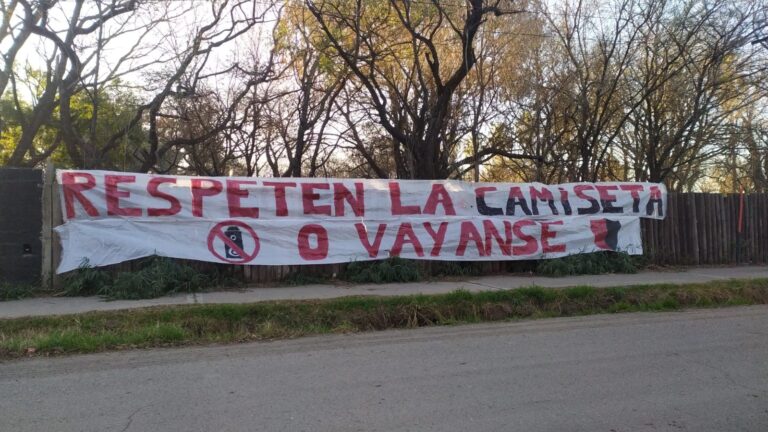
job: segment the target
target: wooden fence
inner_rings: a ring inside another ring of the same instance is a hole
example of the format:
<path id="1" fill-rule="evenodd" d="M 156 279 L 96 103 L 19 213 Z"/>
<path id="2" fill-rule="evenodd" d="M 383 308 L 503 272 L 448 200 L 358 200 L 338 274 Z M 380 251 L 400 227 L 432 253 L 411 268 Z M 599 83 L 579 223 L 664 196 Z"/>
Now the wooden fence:
<path id="1" fill-rule="evenodd" d="M 768 194 L 744 194 L 743 199 L 742 226 L 740 234 L 739 229 L 740 202 L 742 198 L 739 194 L 682 193 L 669 195 L 667 217 L 662 221 L 642 220 L 642 237 L 645 254 L 651 263 L 670 265 L 726 264 L 745 263 L 768 263 Z"/>
<path id="2" fill-rule="evenodd" d="M 739 233 L 740 203 L 742 199 L 738 194 L 681 193 L 669 195 L 666 218 L 662 221 L 643 219 L 641 224 L 644 251 L 649 263 L 663 265 L 702 265 L 768 263 L 768 194 L 744 194 L 743 199 L 742 228 Z M 49 166 L 43 191 L 43 281 L 58 286 L 59 280 L 54 271 L 61 250 L 52 229 L 61 223 L 61 214 L 58 202 L 58 189 L 53 182 L 52 171 Z M 199 268 L 226 267 L 232 276 L 254 283 L 268 283 L 280 280 L 294 273 L 300 273 L 305 277 L 320 276 L 327 277 L 342 271 L 346 264 L 295 266 L 229 266 L 206 263 L 194 263 Z M 507 261 L 477 263 L 483 273 L 496 273 L 514 271 L 526 271 L 533 268 L 535 262 Z M 116 271 L 132 270 L 135 264 L 125 263 L 114 267 Z M 428 269 L 441 264 L 425 260 L 421 265 Z"/>

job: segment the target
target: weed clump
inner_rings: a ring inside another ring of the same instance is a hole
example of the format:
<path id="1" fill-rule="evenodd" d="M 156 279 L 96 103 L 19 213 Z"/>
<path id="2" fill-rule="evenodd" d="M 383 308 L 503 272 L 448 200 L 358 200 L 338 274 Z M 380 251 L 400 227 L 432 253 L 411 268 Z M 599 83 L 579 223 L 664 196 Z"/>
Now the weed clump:
<path id="1" fill-rule="evenodd" d="M 18 284 L 0 281 L 0 301 L 15 300 L 26 298 L 33 296 L 38 289 L 38 288 L 28 284 Z"/>
<path id="2" fill-rule="evenodd" d="M 111 284 L 113 279 L 109 272 L 91 266 L 87 259 L 81 263 L 79 268 L 75 271 L 70 273 L 63 278 L 64 295 L 69 296 L 88 296 L 99 295 L 102 289 L 106 286 Z"/>
<path id="3" fill-rule="evenodd" d="M 638 267 L 634 259 L 629 254 L 618 252 L 597 252 L 599 253 L 582 254 L 572 255 L 560 258 L 540 261 L 537 266 L 536 273 L 548 276 L 559 276 L 582 275 L 614 273 L 621 273 L 630 274 L 637 273 Z"/>
<path id="4" fill-rule="evenodd" d="M 285 277 L 280 280 L 284 284 L 291 286 L 309 285 L 316 284 L 320 284 L 329 283 L 330 277 L 311 275 L 300 272 L 294 272 L 289 274 Z"/>
<path id="5" fill-rule="evenodd" d="M 351 262 L 339 276 L 339 279 L 355 283 L 382 283 L 405 282 L 414 282 L 422 279 L 422 275 L 418 265 L 415 261 L 408 260 L 397 257 L 392 257 L 385 260 L 377 261 Z"/>
<path id="6" fill-rule="evenodd" d="M 113 277 L 109 271 L 90 267 L 86 261 L 80 268 L 66 277 L 64 281 L 64 290 L 66 295 L 73 296 L 81 296 L 98 295 L 110 300 L 130 300 L 156 298 L 164 295 L 182 292 L 190 293 L 197 292 L 213 287 L 221 283 L 222 279 L 219 275 L 202 273 L 188 265 L 163 257 L 152 257 L 142 263 L 140 270 L 129 272 L 122 272 Z"/>
<path id="7" fill-rule="evenodd" d="M 435 261 L 430 263 L 429 270 L 432 277 L 456 277 L 479 276 L 483 274 L 482 266 L 480 263 L 468 261 Z"/>

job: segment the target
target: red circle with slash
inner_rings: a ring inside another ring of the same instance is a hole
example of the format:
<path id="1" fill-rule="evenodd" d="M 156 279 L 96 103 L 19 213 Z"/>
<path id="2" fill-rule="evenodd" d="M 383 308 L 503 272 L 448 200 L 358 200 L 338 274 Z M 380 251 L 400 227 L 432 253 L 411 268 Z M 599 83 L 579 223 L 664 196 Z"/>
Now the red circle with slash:
<path id="1" fill-rule="evenodd" d="M 234 264 L 245 264 L 251 261 L 258 255 L 260 248 L 260 240 L 257 234 L 250 226 L 243 222 L 235 220 L 219 222 L 213 227 L 208 236 L 207 241 L 207 245 L 210 252 L 219 259 L 226 262 Z M 224 228 L 234 226 L 244 229 L 244 234 L 250 235 L 254 243 L 254 247 L 252 252 L 248 253 L 225 234 Z M 221 239 L 224 243 L 228 247 L 239 255 L 240 259 L 229 258 L 219 253 L 214 246 L 214 242 L 217 238 Z"/>

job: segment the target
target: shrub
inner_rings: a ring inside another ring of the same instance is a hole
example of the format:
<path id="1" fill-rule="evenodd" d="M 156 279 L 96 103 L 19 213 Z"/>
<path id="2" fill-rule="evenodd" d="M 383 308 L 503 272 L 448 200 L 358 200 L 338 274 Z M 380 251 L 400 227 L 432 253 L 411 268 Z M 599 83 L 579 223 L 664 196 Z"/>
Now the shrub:
<path id="1" fill-rule="evenodd" d="M 298 271 L 289 274 L 280 281 L 286 285 L 293 286 L 319 284 L 329 283 L 329 278 L 321 275 L 322 276 L 311 275 L 300 272 L 302 271 Z"/>
<path id="2" fill-rule="evenodd" d="M 109 299 L 133 299 L 154 298 L 169 294 L 180 292 L 197 292 L 214 285 L 215 279 L 194 269 L 187 265 L 165 258 L 158 257 L 153 259 L 142 269 L 136 272 L 124 272 L 119 274 L 112 284 L 105 285 L 99 294 Z"/>
<path id="3" fill-rule="evenodd" d="M 639 269 L 630 255 L 624 253 L 608 252 L 598 252 L 596 253 L 571 255 L 565 257 L 548 260 L 541 260 L 537 266 L 536 272 L 543 275 L 552 276 L 561 276 L 591 274 L 622 273 L 636 273 Z"/>
<path id="4" fill-rule="evenodd" d="M 461 277 L 472 276 L 479 276 L 483 274 L 481 264 L 476 262 L 446 261 L 433 261 L 430 266 L 430 274 L 434 277 L 442 277 L 457 276 Z"/>
<path id="5" fill-rule="evenodd" d="M 154 298 L 169 294 L 181 292 L 197 292 L 212 287 L 221 283 L 223 279 L 217 274 L 205 274 L 185 264 L 164 257 L 152 257 L 142 263 L 139 270 L 131 272 L 122 272 L 113 278 L 110 271 L 89 267 L 86 262 L 80 268 L 65 279 L 65 295 L 76 296 L 98 295 L 110 300 L 125 299 L 139 299 Z"/>
<path id="6" fill-rule="evenodd" d="M 77 270 L 66 275 L 63 279 L 64 294 L 68 296 L 90 296 L 97 295 L 103 287 L 110 284 L 112 280 L 111 275 L 104 270 L 92 267 L 86 258 Z"/>
<path id="7" fill-rule="evenodd" d="M 422 276 L 418 264 L 414 261 L 407 260 L 397 257 L 392 257 L 385 260 L 377 261 L 351 262 L 339 276 L 339 279 L 356 283 L 381 283 L 404 282 L 412 282 L 421 280 Z"/>
<path id="8" fill-rule="evenodd" d="M 32 285 L 24 284 L 16 284 L 8 282 L 4 282 L 0 281 L 0 301 L 15 300 L 33 296 L 38 289 Z"/>

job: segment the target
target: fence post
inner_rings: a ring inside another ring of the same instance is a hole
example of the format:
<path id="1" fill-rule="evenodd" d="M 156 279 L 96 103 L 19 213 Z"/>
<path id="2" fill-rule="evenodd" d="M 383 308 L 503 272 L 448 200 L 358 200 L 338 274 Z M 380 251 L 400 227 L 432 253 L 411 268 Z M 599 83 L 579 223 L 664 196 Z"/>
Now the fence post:
<path id="1" fill-rule="evenodd" d="M 61 213 L 59 202 L 58 190 L 55 178 L 55 168 L 51 159 L 47 160 L 44 172 L 44 179 L 42 195 L 42 231 L 41 235 L 42 251 L 42 267 L 41 271 L 42 279 L 42 288 L 50 290 L 60 289 L 61 281 L 56 273 L 56 269 L 58 265 L 60 256 L 60 245 L 58 237 L 55 233 L 54 228 L 62 223 Z"/>
<path id="2" fill-rule="evenodd" d="M 53 289 L 53 272 L 52 241 L 52 217 L 51 210 L 52 206 L 51 185 L 53 182 L 53 163 L 49 160 L 47 160 L 43 175 L 42 202 L 42 222 L 41 243 L 42 247 L 41 266 L 41 279 L 42 288 L 48 290 Z"/>

